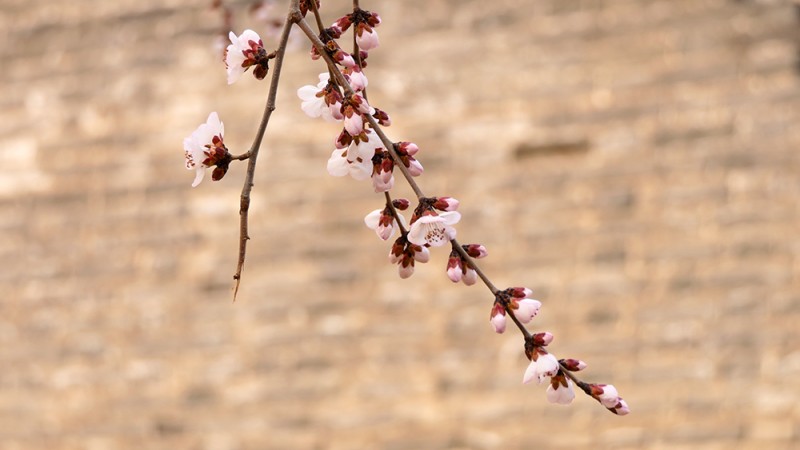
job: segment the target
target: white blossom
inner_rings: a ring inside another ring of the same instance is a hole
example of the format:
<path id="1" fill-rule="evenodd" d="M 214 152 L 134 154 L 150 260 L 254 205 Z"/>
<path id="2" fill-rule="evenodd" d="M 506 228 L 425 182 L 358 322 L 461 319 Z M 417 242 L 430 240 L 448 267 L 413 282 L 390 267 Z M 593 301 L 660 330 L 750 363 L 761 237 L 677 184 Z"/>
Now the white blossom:
<path id="1" fill-rule="evenodd" d="M 554 355 L 548 353 L 546 354 L 536 354 L 533 356 L 537 359 L 532 359 L 528 367 L 525 372 L 522 383 L 527 384 L 534 379 L 537 379 L 540 384 L 548 377 L 552 377 L 558 372 L 559 366 L 558 361 Z"/>
<path id="2" fill-rule="evenodd" d="M 225 57 L 225 62 L 227 70 L 227 81 L 229 85 L 237 81 L 251 64 L 245 63 L 253 58 L 247 55 L 252 55 L 258 47 L 263 47 L 262 41 L 258 34 L 252 30 L 248 29 L 243 31 L 241 35 L 237 36 L 233 31 L 229 32 L 229 37 L 231 44 L 227 46 Z"/>
<path id="3" fill-rule="evenodd" d="M 442 246 L 456 237 L 456 230 L 452 226 L 460 220 L 460 213 L 455 211 L 449 211 L 436 214 L 426 214 L 418 218 L 411 226 L 408 235 L 408 240 L 417 245 L 423 245 L 427 244 L 434 247 Z"/>
<path id="4" fill-rule="evenodd" d="M 184 139 L 183 143 L 185 155 L 185 165 L 188 170 L 195 170 L 196 174 L 192 186 L 196 187 L 203 179 L 207 168 L 212 167 L 213 158 L 211 153 L 211 148 L 216 148 L 215 137 L 221 146 L 224 132 L 224 127 L 216 112 L 211 112 L 208 117 L 206 123 L 202 124 L 188 137 Z"/>

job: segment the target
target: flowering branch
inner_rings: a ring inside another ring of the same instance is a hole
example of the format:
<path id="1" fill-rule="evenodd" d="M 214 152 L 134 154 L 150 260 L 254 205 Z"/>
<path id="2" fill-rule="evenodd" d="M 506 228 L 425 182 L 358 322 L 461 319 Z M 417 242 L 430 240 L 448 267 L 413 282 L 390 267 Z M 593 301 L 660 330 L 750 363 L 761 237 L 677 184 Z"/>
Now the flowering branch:
<path id="1" fill-rule="evenodd" d="M 322 58 L 327 67 L 317 86 L 303 86 L 297 91 L 307 115 L 343 124 L 343 130 L 334 142 L 336 147 L 328 162 L 328 172 L 336 177 L 349 175 L 358 180 L 371 179 L 376 192 L 384 192 L 385 207 L 367 214 L 363 222 L 383 240 L 388 240 L 398 228 L 400 235 L 391 247 L 389 260 L 397 264 L 400 278 L 408 278 L 413 274 L 415 262 L 426 263 L 429 259 L 429 249 L 449 244 L 452 248 L 446 270 L 451 281 L 473 286 L 479 278 L 494 297 L 489 321 L 497 333 L 504 333 L 508 316 L 524 337 L 524 352 L 530 363 L 523 377 L 523 384 L 537 379 L 539 383 L 548 382 L 547 397 L 552 403 L 569 404 L 574 398 L 574 384 L 615 414 L 622 415 L 629 413 L 628 406 L 612 385 L 593 384 L 582 381 L 574 374 L 587 366 L 578 359 L 558 359 L 546 349 L 555 337 L 549 332 L 531 333 L 526 326 L 539 312 L 542 303 L 531 297 L 532 290 L 522 287 L 497 289 L 475 260 L 487 256 L 486 248 L 479 244 L 459 244 L 453 225 L 461 219 L 458 200 L 448 197 L 430 197 L 425 195 L 414 178 L 423 173 L 423 167 L 415 157 L 420 148 L 410 142 L 392 142 L 382 129 L 391 122 L 386 113 L 371 106 L 366 97 L 367 78 L 363 73 L 369 51 L 378 46 L 378 38 L 374 29 L 381 21 L 379 15 L 360 9 L 358 0 L 353 0 L 353 12 L 340 18 L 329 28 L 323 27 L 319 12 L 319 0 L 292 0 L 277 51 L 268 54 L 256 32 L 247 29 L 240 36 L 230 33 L 231 44 L 226 54 L 229 84 L 234 82 L 252 65 L 255 78 L 264 79 L 270 59 L 276 59 L 266 107 L 255 139 L 248 153 L 231 156 L 222 140 L 223 127 L 215 113 L 184 143 L 188 168 L 197 170 L 194 186 L 200 181 L 206 168 L 215 167 L 212 179 L 221 179 L 231 161 L 248 159 L 248 167 L 240 203 L 240 240 L 234 299 L 238 291 L 248 238 L 247 218 L 257 154 L 270 116 L 275 108 L 275 98 L 286 44 L 291 27 L 296 24 L 310 41 L 312 59 Z M 409 200 L 392 198 L 389 192 L 394 184 L 393 170 L 397 167 L 416 195 L 418 203 L 407 226 L 401 212 L 409 208 Z M 353 27 L 353 54 L 343 51 L 336 40 Z M 311 10 L 320 33 L 315 33 L 304 17 Z"/>

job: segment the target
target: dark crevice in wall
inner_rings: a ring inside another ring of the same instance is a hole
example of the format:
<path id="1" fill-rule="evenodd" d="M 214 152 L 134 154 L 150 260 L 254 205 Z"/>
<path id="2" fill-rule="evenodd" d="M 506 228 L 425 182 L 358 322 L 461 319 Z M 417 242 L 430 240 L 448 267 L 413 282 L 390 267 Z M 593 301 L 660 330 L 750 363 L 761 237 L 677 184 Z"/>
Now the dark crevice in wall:
<path id="1" fill-rule="evenodd" d="M 537 145 L 529 143 L 520 143 L 514 150 L 514 155 L 515 159 L 524 159 L 538 157 L 556 156 L 575 155 L 575 156 L 587 153 L 590 149 L 590 142 L 583 140 L 579 141 L 565 142 L 556 142 Z"/>

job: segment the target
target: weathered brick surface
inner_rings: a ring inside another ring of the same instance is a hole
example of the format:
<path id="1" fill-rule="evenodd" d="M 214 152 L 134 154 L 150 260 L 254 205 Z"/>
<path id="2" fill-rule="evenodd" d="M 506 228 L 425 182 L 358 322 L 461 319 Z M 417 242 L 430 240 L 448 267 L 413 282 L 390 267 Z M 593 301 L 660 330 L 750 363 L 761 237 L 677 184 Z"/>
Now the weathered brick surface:
<path id="1" fill-rule="evenodd" d="M 320 67 L 301 49 L 291 53 L 256 180 L 251 219 L 251 245 L 238 303 L 230 304 L 230 280 L 235 264 L 239 190 L 244 168 L 235 165 L 223 181 L 189 189 L 192 175 L 182 168 L 181 139 L 216 109 L 226 123 L 226 141 L 234 150 L 246 149 L 258 121 L 267 87 L 249 78 L 229 88 L 210 40 L 219 23 L 204 0 L 35 2 L 0 1 L 0 154 L 5 162 L 0 185 L 0 449 L 523 448 L 792 448 L 800 446 L 800 228 L 800 90 L 797 8 L 789 1 L 675 0 L 615 0 L 602 2 L 441 0 L 380 2 L 382 46 L 370 58 L 370 99 L 392 114 L 391 137 L 419 143 L 425 192 L 459 197 L 465 218 L 458 229 L 463 242 L 482 241 L 491 251 L 484 268 L 498 285 L 530 285 L 545 305 L 535 324 L 556 334 L 556 354 L 588 360 L 587 379 L 616 383 L 634 412 L 619 419 L 582 396 L 569 409 L 546 404 L 543 387 L 519 385 L 526 364 L 517 335 L 495 336 L 486 321 L 492 299 L 484 288 L 453 286 L 443 274 L 447 252 L 439 251 L 406 282 L 385 261 L 388 248 L 361 224 L 362 216 L 382 202 L 366 185 L 325 175 L 334 127 L 304 118 L 293 91 L 315 80 Z M 326 21 L 351 2 L 329 0 Z"/>

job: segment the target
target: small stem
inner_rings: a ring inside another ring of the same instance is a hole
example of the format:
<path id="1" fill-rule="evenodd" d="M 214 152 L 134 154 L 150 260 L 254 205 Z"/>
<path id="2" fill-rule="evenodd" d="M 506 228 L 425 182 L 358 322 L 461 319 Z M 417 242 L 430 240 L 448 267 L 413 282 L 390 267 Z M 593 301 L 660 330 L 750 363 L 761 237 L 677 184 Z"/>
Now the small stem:
<path id="1" fill-rule="evenodd" d="M 460 254 L 462 258 L 469 262 L 471 266 L 489 289 L 494 296 L 498 291 L 499 291 L 480 268 L 476 262 L 463 248 L 456 239 L 452 239 L 451 242 L 455 250 Z"/>
<path id="2" fill-rule="evenodd" d="M 240 199 L 240 218 L 239 251 L 236 273 L 233 277 L 235 281 L 233 300 L 235 301 L 241 281 L 241 274 L 245 260 L 247 243 L 249 239 L 248 228 L 248 218 L 250 202 L 250 195 L 253 185 L 256 163 L 262 140 L 272 113 L 275 109 L 275 100 L 286 47 L 290 31 L 299 14 L 298 0 L 292 0 L 289 12 L 285 21 L 275 58 L 275 62 L 265 107 L 256 135 L 250 149 L 247 153 L 248 165 Z"/>
<path id="3" fill-rule="evenodd" d="M 320 14 L 319 12 L 316 4 L 316 0 L 310 0 L 311 7 L 315 17 L 316 23 L 320 33 L 322 33 L 325 28 L 321 20 Z"/>
<path id="4" fill-rule="evenodd" d="M 243 160 L 247 160 L 251 155 L 250 151 L 249 151 L 239 155 L 232 155 L 231 158 L 233 160 L 238 160 L 242 161 Z"/>
<path id="5" fill-rule="evenodd" d="M 406 231 L 404 227 L 399 219 L 399 214 L 396 209 L 392 203 L 392 199 L 388 191 L 384 192 L 387 206 L 391 211 L 394 218 L 398 225 L 401 235 L 405 235 Z"/>

